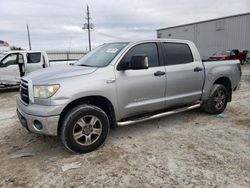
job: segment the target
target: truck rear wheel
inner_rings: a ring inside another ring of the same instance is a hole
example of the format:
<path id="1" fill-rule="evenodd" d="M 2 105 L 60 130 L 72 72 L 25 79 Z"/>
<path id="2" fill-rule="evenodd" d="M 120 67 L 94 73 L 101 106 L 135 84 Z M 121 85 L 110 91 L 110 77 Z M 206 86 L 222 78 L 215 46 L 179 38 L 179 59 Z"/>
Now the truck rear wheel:
<path id="1" fill-rule="evenodd" d="M 95 106 L 89 105 L 79 105 L 68 112 L 63 119 L 60 131 L 60 137 L 64 146 L 68 149 L 74 152 L 79 153 L 85 153 L 90 152 L 94 150 L 104 143 L 109 131 L 109 121 L 107 116 L 103 110 Z"/>
<path id="2" fill-rule="evenodd" d="M 202 107 L 207 113 L 214 114 L 218 114 L 222 113 L 225 109 L 227 105 L 229 93 L 227 89 L 226 89 L 224 85 L 218 84 L 214 84 L 211 90 L 208 100 L 204 101 L 203 102 Z"/>

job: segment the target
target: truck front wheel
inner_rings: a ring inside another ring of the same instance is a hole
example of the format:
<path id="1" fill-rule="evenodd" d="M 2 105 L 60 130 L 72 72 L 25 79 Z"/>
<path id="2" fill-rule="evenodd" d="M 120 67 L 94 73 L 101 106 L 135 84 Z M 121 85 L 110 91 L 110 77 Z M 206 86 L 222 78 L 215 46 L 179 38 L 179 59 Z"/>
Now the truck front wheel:
<path id="1" fill-rule="evenodd" d="M 202 108 L 208 113 L 213 114 L 217 114 L 222 113 L 225 109 L 227 105 L 229 93 L 225 86 L 220 84 L 214 84 L 211 90 L 208 100 L 204 101 L 203 100 Z"/>
<path id="2" fill-rule="evenodd" d="M 105 112 L 101 109 L 95 106 L 89 105 L 80 105 L 70 110 L 63 118 L 60 130 L 60 137 L 65 147 L 70 150 L 77 153 L 85 153 L 90 152 L 94 150 L 104 143 L 109 131 L 109 121 L 107 116 Z"/>

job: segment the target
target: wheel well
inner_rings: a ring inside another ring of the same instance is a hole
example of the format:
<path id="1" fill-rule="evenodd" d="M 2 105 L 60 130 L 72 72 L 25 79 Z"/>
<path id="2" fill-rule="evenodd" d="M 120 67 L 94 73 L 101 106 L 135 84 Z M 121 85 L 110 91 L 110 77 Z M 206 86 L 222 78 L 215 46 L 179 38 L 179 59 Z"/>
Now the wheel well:
<path id="1" fill-rule="evenodd" d="M 61 123 L 62 119 L 67 112 L 74 107 L 81 104 L 88 104 L 96 106 L 102 109 L 107 115 L 109 119 L 110 125 L 111 128 L 115 128 L 116 124 L 115 114 L 114 109 L 112 104 L 107 98 L 100 96 L 90 96 L 81 98 L 75 100 L 70 103 L 65 107 L 60 115 L 58 131 L 60 130 Z"/>
<path id="2" fill-rule="evenodd" d="M 230 102 L 232 98 L 232 87 L 230 79 L 226 77 L 222 77 L 218 79 L 213 83 L 216 84 L 220 84 L 225 86 L 229 93 L 228 100 L 228 102 Z"/>

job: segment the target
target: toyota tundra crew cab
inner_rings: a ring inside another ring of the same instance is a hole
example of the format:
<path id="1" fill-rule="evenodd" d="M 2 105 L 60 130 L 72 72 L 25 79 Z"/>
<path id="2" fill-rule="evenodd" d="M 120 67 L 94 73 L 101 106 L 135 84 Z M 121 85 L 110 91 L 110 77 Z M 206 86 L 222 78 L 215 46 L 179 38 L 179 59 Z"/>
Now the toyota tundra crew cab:
<path id="1" fill-rule="evenodd" d="M 59 136 L 64 146 L 74 152 L 81 153 L 93 151 L 105 141 L 110 128 L 144 121 L 199 107 L 211 114 L 222 113 L 232 98 L 232 92 L 238 88 L 241 77 L 241 66 L 238 60 L 208 62 L 202 62 L 200 55 L 193 42 L 174 39 L 161 39 L 132 42 L 122 42 L 103 44 L 90 52 L 72 66 L 51 68 L 35 71 L 22 78 L 20 94 L 17 98 L 17 113 L 21 123 L 25 127 L 31 132 L 47 135 Z"/>

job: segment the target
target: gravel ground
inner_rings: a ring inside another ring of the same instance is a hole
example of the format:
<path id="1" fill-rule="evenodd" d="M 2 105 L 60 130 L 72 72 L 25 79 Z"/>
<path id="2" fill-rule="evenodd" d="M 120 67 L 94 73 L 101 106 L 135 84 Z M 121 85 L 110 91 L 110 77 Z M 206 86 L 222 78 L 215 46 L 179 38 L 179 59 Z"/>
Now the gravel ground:
<path id="1" fill-rule="evenodd" d="M 21 127 L 15 115 L 15 98 L 17 94 L 16 90 L 0 90 L 0 152 L 0 187 L 7 187 L 151 187 L 250 187 L 250 76 L 245 76 L 240 90 L 234 93 L 232 101 L 225 111 L 225 117 L 221 118 L 196 110 L 186 112 L 147 122 L 119 128 L 112 130 L 104 146 L 93 152 L 81 155 L 76 155 L 69 152 L 63 147 L 58 138 L 39 135 L 29 133 Z M 61 167 L 71 163 L 77 163 L 79 168 L 63 171 Z M 23 152 L 31 152 L 36 154 L 30 157 L 16 158 L 12 157 Z M 248 74 L 250 67 L 245 65 L 243 70 Z"/>

